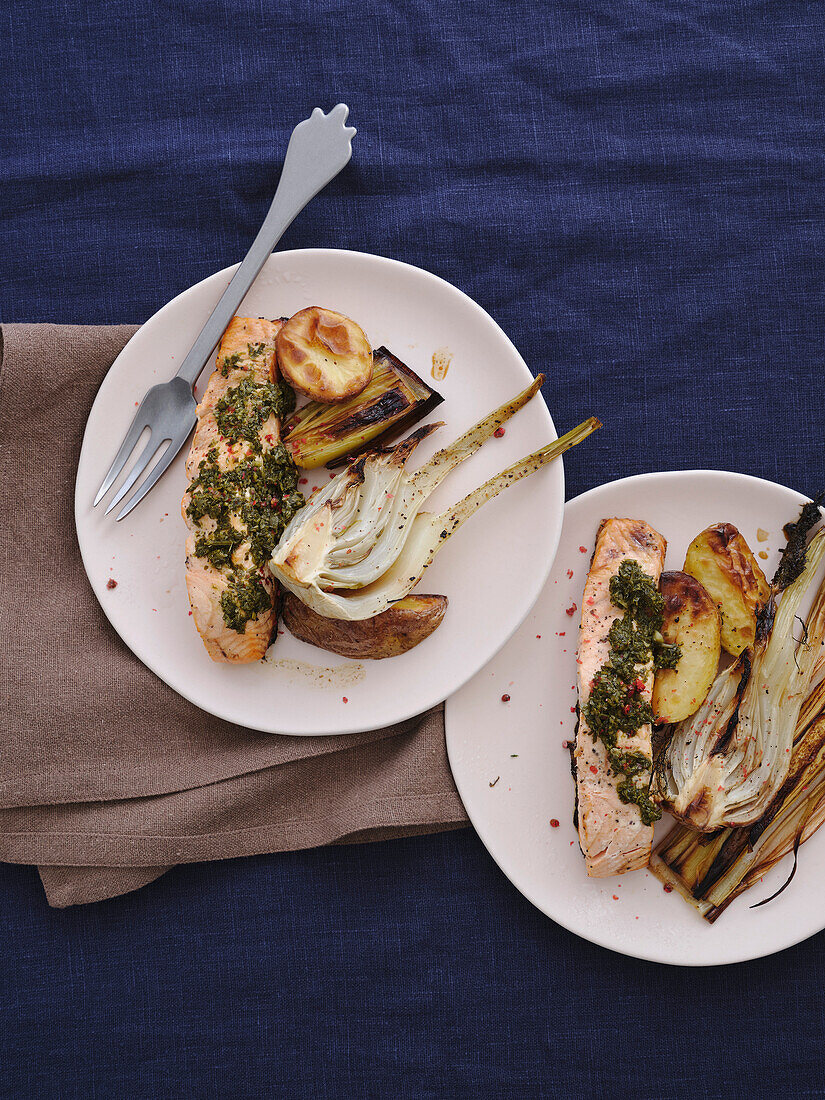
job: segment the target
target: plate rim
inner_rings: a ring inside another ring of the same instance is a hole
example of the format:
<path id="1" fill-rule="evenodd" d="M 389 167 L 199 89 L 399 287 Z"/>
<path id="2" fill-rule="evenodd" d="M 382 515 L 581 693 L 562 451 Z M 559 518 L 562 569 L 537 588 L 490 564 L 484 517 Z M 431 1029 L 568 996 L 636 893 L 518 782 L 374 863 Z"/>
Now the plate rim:
<path id="1" fill-rule="evenodd" d="M 181 291 L 155 311 L 133 334 L 112 362 L 98 388 L 86 419 L 75 474 L 73 509 L 75 532 L 86 577 L 98 603 L 112 628 L 137 659 L 172 690 L 202 711 L 242 728 L 275 736 L 341 736 L 378 729 L 408 721 L 445 702 L 449 695 L 461 689 L 491 661 L 525 621 L 542 591 L 555 561 L 562 533 L 565 505 L 565 477 L 563 455 L 558 460 L 560 487 L 557 528 L 547 555 L 545 567 L 534 574 L 540 581 L 522 614 L 507 633 L 502 636 L 483 664 L 462 676 L 446 696 L 432 697 L 411 709 L 406 708 L 388 721 L 365 727 L 360 722 L 337 725 L 334 729 L 295 730 L 267 728 L 259 725 L 248 725 L 220 707 L 219 702 L 206 708 L 178 683 L 173 684 L 159 672 L 150 655 L 137 652 L 121 634 L 110 613 L 114 608 L 103 601 L 92 583 L 79 517 L 81 507 L 79 475 L 92 419 L 107 379 L 129 347 L 141 337 L 146 328 L 194 290 L 212 281 L 230 278 L 241 264 L 235 263 L 212 273 Z M 526 384 L 534 377 L 519 349 L 491 314 L 459 287 L 427 269 L 390 257 L 349 249 L 315 247 L 275 251 L 267 259 L 260 276 L 273 259 L 289 261 L 306 257 L 355 257 L 401 269 L 416 278 L 442 285 L 462 298 L 482 320 L 491 324 L 511 346 L 517 363 L 523 371 Z M 559 437 L 554 421 L 544 396 L 538 408 L 548 427 L 548 443 Z"/>
<path id="2" fill-rule="evenodd" d="M 445 706 L 445 737 L 448 760 L 453 778 L 471 824 L 486 850 L 500 871 L 517 891 L 546 917 L 577 937 L 598 947 L 631 958 L 667 966 L 698 968 L 737 965 L 777 954 L 807 940 L 825 929 L 825 908 L 818 927 L 806 928 L 800 933 L 793 932 L 787 940 L 762 950 L 741 952 L 721 961 L 700 959 L 696 961 L 671 960 L 655 953 L 629 949 L 619 945 L 608 935 L 590 935 L 573 926 L 568 921 L 550 913 L 535 897 L 532 888 L 524 886 L 508 873 L 494 851 L 495 837 L 491 838 L 486 823 L 481 826 L 475 821 L 465 798 L 467 788 L 454 765 L 453 754 L 458 752 L 457 742 L 450 733 L 450 699 Z M 637 484 L 670 478 L 691 478 L 697 475 L 714 480 L 727 480 L 731 478 L 780 490 L 793 496 L 800 505 L 808 502 L 811 498 L 781 483 L 738 471 L 694 468 L 686 470 L 671 470 L 653 471 L 622 477 L 596 485 L 565 502 L 564 511 L 566 521 L 568 507 L 630 482 Z M 797 927 L 789 923 L 788 928 Z"/>

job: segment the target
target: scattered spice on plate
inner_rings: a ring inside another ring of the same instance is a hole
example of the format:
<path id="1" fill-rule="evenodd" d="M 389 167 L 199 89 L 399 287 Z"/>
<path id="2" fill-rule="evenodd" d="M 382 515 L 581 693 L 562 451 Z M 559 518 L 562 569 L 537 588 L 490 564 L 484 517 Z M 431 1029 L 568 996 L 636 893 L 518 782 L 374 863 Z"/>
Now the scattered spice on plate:
<path id="1" fill-rule="evenodd" d="M 588 551 L 587 550 L 586 546 L 580 545 L 578 550 L 582 553 L 586 553 Z"/>
<path id="2" fill-rule="evenodd" d="M 117 587 L 117 582 L 114 578 L 109 578 L 106 585 L 107 589 L 113 589 Z"/>
<path id="3" fill-rule="evenodd" d="M 343 699 L 343 703 L 348 703 L 348 697 L 344 696 L 341 698 Z"/>
<path id="4" fill-rule="evenodd" d="M 664 892 L 668 893 L 672 892 L 673 888 L 669 883 L 665 883 L 663 887 Z"/>
<path id="5" fill-rule="evenodd" d="M 501 701 L 505 703 L 510 701 L 511 698 L 509 694 L 505 693 L 501 695 Z"/>
<path id="6" fill-rule="evenodd" d="M 496 429 L 494 433 L 493 432 L 495 438 L 502 438 L 505 434 L 505 427 L 501 426 Z"/>
<path id="7" fill-rule="evenodd" d="M 559 820 L 555 818 L 551 819 L 550 820 L 550 826 L 553 828 L 558 828 L 560 824 Z"/>
<path id="8" fill-rule="evenodd" d="M 565 610 L 565 612 L 567 615 L 572 617 L 575 613 L 577 609 L 576 603 L 573 603 L 570 607 Z"/>

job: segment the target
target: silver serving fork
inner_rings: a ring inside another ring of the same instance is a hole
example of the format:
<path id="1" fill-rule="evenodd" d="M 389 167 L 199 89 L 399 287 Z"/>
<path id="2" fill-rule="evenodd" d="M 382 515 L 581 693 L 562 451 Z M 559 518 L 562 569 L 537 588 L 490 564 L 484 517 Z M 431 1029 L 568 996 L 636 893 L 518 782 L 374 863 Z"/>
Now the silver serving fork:
<path id="1" fill-rule="evenodd" d="M 116 481 L 144 431 L 150 429 L 149 439 L 126 479 L 107 508 L 106 514 L 112 511 L 131 490 L 166 442 L 167 448 L 115 519 L 121 520 L 150 492 L 186 441 L 197 420 L 193 387 L 220 340 L 223 333 L 280 238 L 304 206 L 345 167 L 351 156 L 351 141 L 357 130 L 345 125 L 350 110 L 345 104 L 338 104 L 326 116 L 319 107 L 313 110 L 310 117 L 297 125 L 291 134 L 278 186 L 268 213 L 249 251 L 219 300 L 177 373 L 169 382 L 153 386 L 146 394 L 93 502 L 96 507 Z"/>

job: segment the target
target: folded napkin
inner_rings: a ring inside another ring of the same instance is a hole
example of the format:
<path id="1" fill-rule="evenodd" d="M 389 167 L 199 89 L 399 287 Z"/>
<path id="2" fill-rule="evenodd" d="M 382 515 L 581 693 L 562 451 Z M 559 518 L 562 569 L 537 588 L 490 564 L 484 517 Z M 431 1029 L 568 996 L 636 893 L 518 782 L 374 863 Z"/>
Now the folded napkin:
<path id="1" fill-rule="evenodd" d="M 135 658 L 109 625 L 87 582 L 76 541 L 73 513 L 74 480 L 85 420 L 105 372 L 135 329 L 129 326 L 4 325 L 0 394 L 0 442 L 4 457 L 0 496 L 2 563 L 0 574 L 0 675 L 4 715 L 0 761 L 0 861 L 37 864 L 50 904 L 64 906 L 112 897 L 147 884 L 174 864 L 385 838 L 459 827 L 467 820 L 448 768 L 444 742 L 443 707 L 390 728 L 355 735 L 296 738 L 257 733 L 216 719 L 178 696 Z"/>

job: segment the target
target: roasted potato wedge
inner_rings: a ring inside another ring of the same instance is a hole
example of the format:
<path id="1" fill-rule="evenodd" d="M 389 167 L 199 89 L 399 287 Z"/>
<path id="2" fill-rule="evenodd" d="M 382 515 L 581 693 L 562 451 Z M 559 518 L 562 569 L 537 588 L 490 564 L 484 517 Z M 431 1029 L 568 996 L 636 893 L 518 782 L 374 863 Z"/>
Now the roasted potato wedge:
<path id="1" fill-rule="evenodd" d="M 681 657 L 674 669 L 660 669 L 656 674 L 652 699 L 653 711 L 658 722 L 678 722 L 694 713 L 704 700 L 717 672 L 721 646 L 720 615 L 715 602 L 700 582 L 686 572 L 664 572 L 660 580 L 660 590 L 664 600 L 664 619 L 661 633 L 666 643 L 677 644 L 681 647 Z"/>
<path id="2" fill-rule="evenodd" d="M 351 319 L 333 310 L 313 305 L 291 316 L 275 338 L 278 364 L 285 379 L 298 391 L 316 401 L 328 404 L 339 402 L 360 394 L 370 382 L 373 371 L 372 349 L 362 329 Z"/>
<path id="3" fill-rule="evenodd" d="M 411 594 L 377 616 L 366 620 L 350 621 L 325 618 L 306 606 L 294 594 L 286 593 L 283 605 L 283 622 L 293 635 L 305 642 L 347 657 L 361 659 L 380 659 L 397 656 L 413 648 L 425 639 L 440 625 L 448 606 L 448 598 L 442 595 Z"/>
<path id="4" fill-rule="evenodd" d="M 755 642 L 756 609 L 767 601 L 770 591 L 770 587 L 745 539 L 731 523 L 721 523 L 708 528 L 697 536 L 688 549 L 683 570 L 697 579 L 715 601 L 721 615 L 721 645 L 729 653 L 736 656 Z"/>

